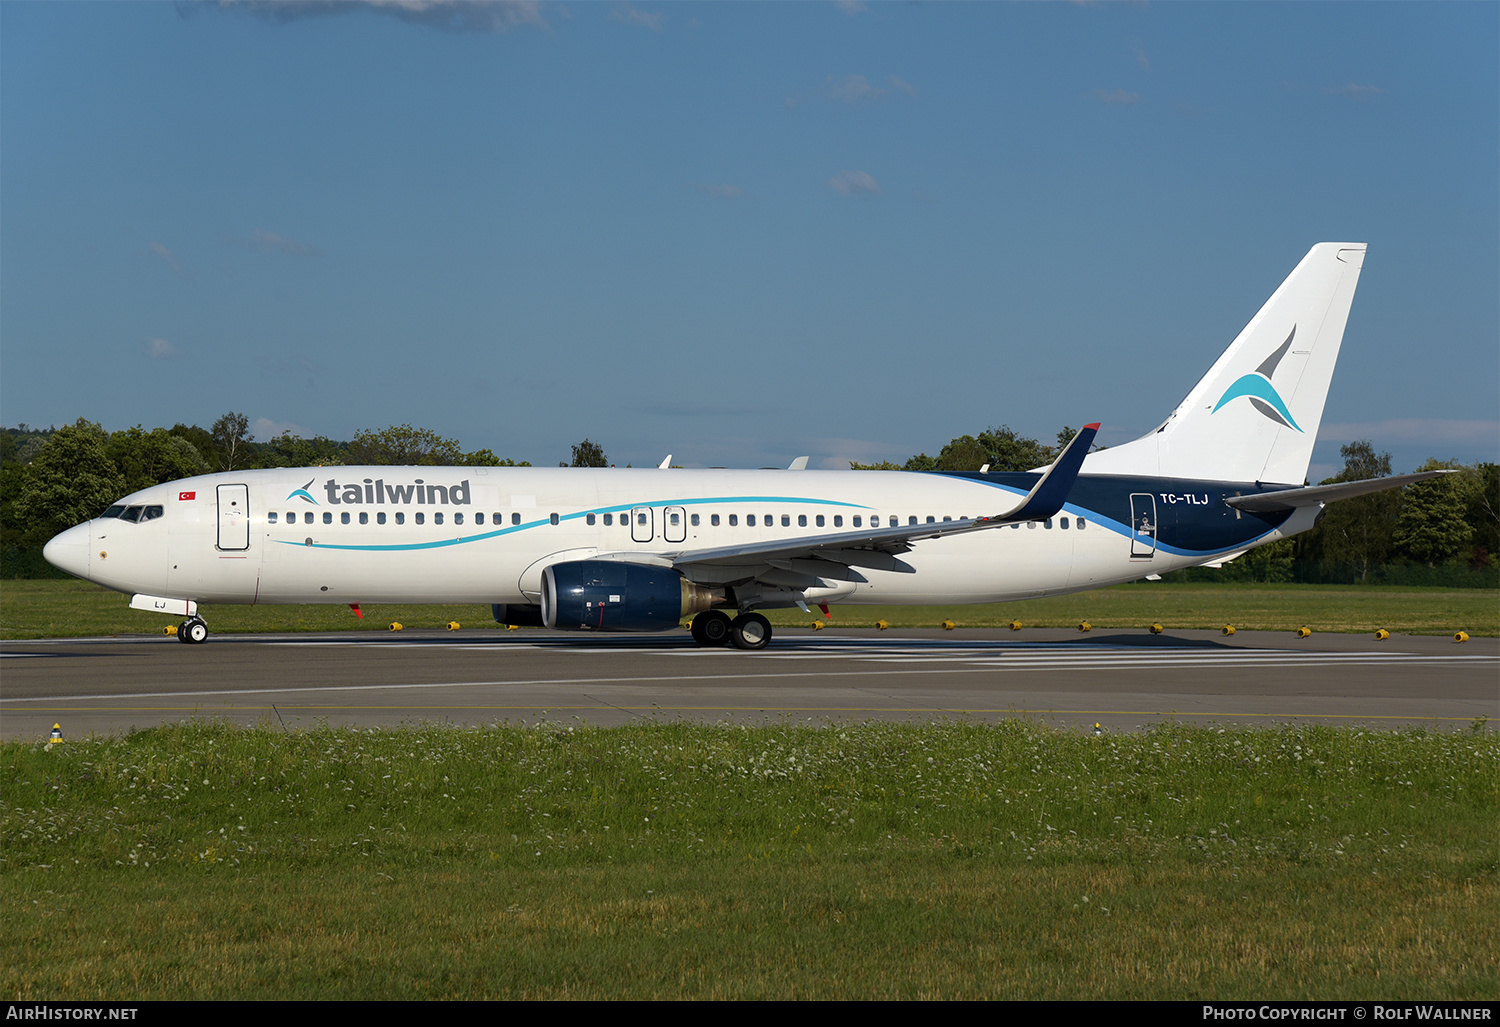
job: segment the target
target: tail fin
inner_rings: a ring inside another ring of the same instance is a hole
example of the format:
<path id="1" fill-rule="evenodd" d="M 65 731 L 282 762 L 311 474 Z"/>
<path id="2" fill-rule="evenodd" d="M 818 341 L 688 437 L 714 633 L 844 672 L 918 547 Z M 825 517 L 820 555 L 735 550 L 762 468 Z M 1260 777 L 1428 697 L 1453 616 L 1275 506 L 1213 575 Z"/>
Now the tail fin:
<path id="1" fill-rule="evenodd" d="M 1321 243 L 1314 246 L 1206 374 L 1158 429 L 1140 439 L 1090 455 L 1083 469 L 1087 473 L 1112 473 L 1302 485 L 1306 474 L 1366 248 L 1363 243 Z"/>

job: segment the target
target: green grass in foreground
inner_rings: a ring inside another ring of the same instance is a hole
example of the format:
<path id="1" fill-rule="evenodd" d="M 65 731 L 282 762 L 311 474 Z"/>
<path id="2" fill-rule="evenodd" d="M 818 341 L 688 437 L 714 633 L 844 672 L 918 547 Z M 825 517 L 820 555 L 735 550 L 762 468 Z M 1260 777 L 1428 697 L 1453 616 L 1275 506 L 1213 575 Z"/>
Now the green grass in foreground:
<path id="1" fill-rule="evenodd" d="M 1141 628 L 1157 620 L 1172 629 L 1217 629 L 1229 623 L 1242 630 L 1290 631 L 1305 625 L 1316 631 L 1361 632 L 1384 628 L 1398 633 L 1445 634 L 1462 629 L 1476 636 L 1500 636 L 1500 594 L 1493 590 L 1369 586 L 1139 583 L 1059 597 L 1002 604 L 922 607 L 834 606 L 832 627 L 872 627 L 879 619 L 897 627 L 934 627 L 949 618 L 962 627 L 1002 627 L 1015 618 L 1029 627 L 1072 627 L 1085 618 L 1097 628 Z M 0 638 L 74 637 L 158 632 L 175 619 L 129 609 L 127 596 L 76 579 L 0 581 Z M 365 605 L 361 621 L 344 606 L 212 606 L 203 609 L 213 632 L 386 631 L 393 620 L 412 628 L 439 628 L 453 619 L 466 629 L 497 630 L 488 606 Z M 774 625 L 807 626 L 812 618 L 796 609 L 769 612 Z"/>
<path id="2" fill-rule="evenodd" d="M 63 745 L 4 744 L 0 866 L 0 991 L 13 999 L 570 997 L 1493 998 L 1500 988 L 1497 856 L 1500 738 L 1494 734 L 1171 727 L 1096 739 L 1018 722 L 847 728 L 638 726 L 282 732 L 191 725 Z"/>

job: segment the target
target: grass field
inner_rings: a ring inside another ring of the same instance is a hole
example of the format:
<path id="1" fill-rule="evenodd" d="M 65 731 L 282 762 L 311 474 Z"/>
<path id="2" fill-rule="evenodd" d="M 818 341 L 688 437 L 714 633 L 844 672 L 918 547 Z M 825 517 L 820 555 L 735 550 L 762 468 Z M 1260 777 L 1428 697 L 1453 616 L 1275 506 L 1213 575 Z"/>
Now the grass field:
<path id="1" fill-rule="evenodd" d="M 1136 583 L 1054 598 L 978 606 L 899 607 L 833 606 L 832 626 L 869 627 L 881 619 L 896 627 L 935 626 L 949 618 L 961 627 L 1000 627 L 1015 619 L 1030 627 L 1070 627 L 1085 619 L 1099 628 L 1139 628 L 1156 621 L 1174 629 L 1217 629 L 1228 623 L 1245 630 L 1293 630 L 1304 625 L 1316 631 L 1361 632 L 1384 628 L 1399 633 L 1446 634 L 1462 629 L 1476 636 L 1500 636 L 1500 595 L 1495 590 L 1311 585 Z M 174 619 L 129 609 L 127 597 L 84 581 L 7 580 L 0 583 L 0 638 L 70 637 L 154 633 Z M 467 629 L 496 630 L 488 606 L 363 606 L 363 621 L 343 606 L 206 606 L 203 612 L 214 632 L 254 632 L 388 630 L 393 621 L 412 627 L 437 628 L 454 619 Z M 812 618 L 798 610 L 770 611 L 771 622 L 783 626 L 809 624 Z"/>
<path id="2" fill-rule="evenodd" d="M 1494 998 L 1500 988 L 1496 821 L 1500 819 L 1500 738 L 1492 731 L 1449 733 L 1159 727 L 1141 734 L 1090 738 L 1015 721 L 993 726 L 710 727 L 663 723 L 608 729 L 569 727 L 306 732 L 179 726 L 58 746 L 1 745 L 0 861 L 0 990 L 9 998 L 918 998 Z"/>

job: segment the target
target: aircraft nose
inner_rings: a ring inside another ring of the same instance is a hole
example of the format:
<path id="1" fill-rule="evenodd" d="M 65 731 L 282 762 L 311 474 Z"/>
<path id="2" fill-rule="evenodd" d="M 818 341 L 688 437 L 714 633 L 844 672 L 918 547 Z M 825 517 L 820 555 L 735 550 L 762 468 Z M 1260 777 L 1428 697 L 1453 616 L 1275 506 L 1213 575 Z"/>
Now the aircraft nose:
<path id="1" fill-rule="evenodd" d="M 88 577 L 91 539 L 89 524 L 85 523 L 66 530 L 53 538 L 44 547 L 43 556 L 53 566 L 83 579 Z"/>

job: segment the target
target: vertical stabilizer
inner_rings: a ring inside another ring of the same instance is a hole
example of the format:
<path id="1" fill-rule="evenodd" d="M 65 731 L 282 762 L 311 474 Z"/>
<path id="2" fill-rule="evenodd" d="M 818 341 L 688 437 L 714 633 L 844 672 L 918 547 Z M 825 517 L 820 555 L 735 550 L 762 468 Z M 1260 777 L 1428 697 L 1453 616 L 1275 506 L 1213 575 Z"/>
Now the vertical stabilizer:
<path id="1" fill-rule="evenodd" d="M 1088 456 L 1083 473 L 1141 474 L 1200 479 L 1303 484 L 1366 249 L 1363 243 L 1321 243 L 1313 247 L 1208 372 L 1157 430 L 1132 442 Z"/>

